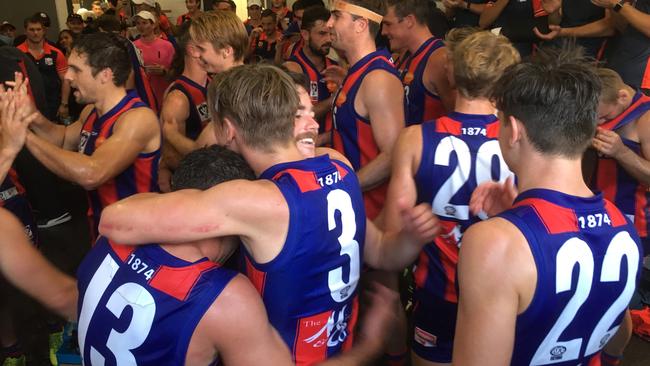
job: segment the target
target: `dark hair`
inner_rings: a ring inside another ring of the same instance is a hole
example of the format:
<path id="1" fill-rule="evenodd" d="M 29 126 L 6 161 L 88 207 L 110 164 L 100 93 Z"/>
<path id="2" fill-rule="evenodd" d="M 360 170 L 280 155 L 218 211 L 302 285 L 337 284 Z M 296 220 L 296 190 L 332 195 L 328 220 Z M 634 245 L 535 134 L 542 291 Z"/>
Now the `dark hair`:
<path id="1" fill-rule="evenodd" d="M 272 17 L 275 22 L 277 18 L 277 17 L 276 13 L 271 9 L 264 9 L 261 14 L 261 18 L 266 17 Z"/>
<path id="2" fill-rule="evenodd" d="M 298 0 L 292 4 L 292 11 L 294 12 L 298 10 L 303 10 L 313 6 L 320 6 L 324 7 L 325 6 L 322 0 Z"/>
<path id="3" fill-rule="evenodd" d="M 105 33 L 102 32 L 83 35 L 76 40 L 73 47 L 73 51 L 87 56 L 87 62 L 91 67 L 93 77 L 101 71 L 109 67 L 113 73 L 113 83 L 117 86 L 124 86 L 131 71 L 131 66 L 128 48 L 127 40 L 122 36 L 112 33 Z"/>
<path id="4" fill-rule="evenodd" d="M 310 30 L 312 29 L 317 21 L 327 22 L 330 16 L 330 11 L 323 6 L 312 6 L 304 10 L 302 21 L 301 29 Z"/>
<path id="5" fill-rule="evenodd" d="M 74 41 L 73 42 L 70 48 L 71 48 L 74 43 L 75 38 L 75 34 L 71 31 L 68 29 L 64 29 L 59 32 L 59 33 L 56 44 L 56 47 L 65 54 L 67 55 L 67 53 L 69 50 L 64 48 L 62 44 L 60 43 L 61 37 L 64 33 L 68 33 L 72 39 Z"/>
<path id="6" fill-rule="evenodd" d="M 298 85 L 302 87 L 306 90 L 309 90 L 309 81 L 305 75 L 306 74 L 290 71 L 284 67 L 280 68 L 291 78 L 294 83 L 294 84 Z"/>
<path id="7" fill-rule="evenodd" d="M 432 3 L 432 1 L 426 0 L 387 0 L 387 7 L 394 7 L 394 10 L 397 17 L 400 20 L 409 15 L 413 15 L 418 23 L 422 25 L 428 25 L 428 18 L 431 11 L 429 3 Z"/>
<path id="8" fill-rule="evenodd" d="M 25 30 L 30 22 L 32 24 L 36 23 L 40 24 L 43 28 L 48 28 L 46 27 L 44 18 L 37 14 L 35 14 L 31 16 L 26 18 L 23 23 L 24 25 Z"/>
<path id="9" fill-rule="evenodd" d="M 98 18 L 95 22 L 97 28 L 105 32 L 119 33 L 122 29 L 122 24 L 116 16 L 106 13 Z"/>
<path id="10" fill-rule="evenodd" d="M 382 16 L 386 16 L 386 5 L 385 0 L 348 0 L 349 3 L 355 5 L 359 6 L 376 13 Z M 376 37 L 379 32 L 380 28 L 380 24 L 375 22 L 371 20 L 368 20 L 370 35 L 373 39 Z M 356 20 L 363 17 L 351 14 L 353 19 Z"/>
<path id="11" fill-rule="evenodd" d="M 293 129 L 299 102 L 294 83 L 285 73 L 275 66 L 260 64 L 238 66 L 224 72 L 217 74 L 210 84 L 208 94 L 208 102 L 213 121 L 222 126 L 226 118 L 232 122 L 243 140 L 248 146 L 264 152 L 273 152 L 276 146 L 293 142 Z"/>
<path id="12" fill-rule="evenodd" d="M 178 77 L 183 73 L 185 66 L 185 57 L 187 52 L 186 48 L 191 39 L 189 31 L 191 24 L 191 19 L 184 21 L 180 26 L 177 27 L 176 35 L 175 53 L 171 65 L 171 79 L 174 79 Z"/>
<path id="13" fill-rule="evenodd" d="M 584 57 L 577 48 L 544 48 L 529 60 L 509 67 L 495 85 L 492 94 L 498 109 L 507 117 L 513 116 L 525 126 L 528 138 L 533 146 L 543 154 L 573 157 L 580 156 L 589 145 L 594 134 L 597 122 L 597 111 L 601 89 L 601 83 L 596 73 L 593 62 Z"/>
<path id="14" fill-rule="evenodd" d="M 232 0 L 216 0 L 212 3 L 212 7 L 213 7 L 219 3 L 227 3 L 231 8 L 231 10 L 236 12 L 236 3 Z M 200 7 L 200 0 L 198 0 L 197 3 Z"/>
<path id="15" fill-rule="evenodd" d="M 240 155 L 221 146 L 217 145 L 201 148 L 191 152 L 184 157 L 175 171 L 171 179 L 171 187 L 172 191 L 184 189 L 193 189 L 206 190 L 220 183 L 237 179 L 242 179 L 253 180 L 256 178 L 254 172 L 247 163 Z"/>

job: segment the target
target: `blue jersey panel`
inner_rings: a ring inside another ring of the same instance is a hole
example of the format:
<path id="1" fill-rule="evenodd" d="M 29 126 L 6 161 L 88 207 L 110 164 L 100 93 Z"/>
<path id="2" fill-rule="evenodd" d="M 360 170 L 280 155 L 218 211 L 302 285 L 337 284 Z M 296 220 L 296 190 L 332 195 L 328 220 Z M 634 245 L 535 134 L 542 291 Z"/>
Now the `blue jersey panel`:
<path id="1" fill-rule="evenodd" d="M 184 365 L 190 339 L 199 321 L 230 280 L 235 276 L 236 272 L 220 268 L 205 258 L 191 264 L 171 255 L 157 245 L 133 247 L 118 245 L 101 236 L 80 266 L 78 272 L 79 302 L 79 345 L 85 365 L 115 365 L 119 364 L 160 365 Z"/>
<path id="2" fill-rule="evenodd" d="M 516 200 L 514 208 L 500 215 L 518 228 L 526 238 L 534 258 L 537 271 L 537 285 L 531 304 L 517 319 L 512 365 L 587 365 L 615 333 L 628 306 L 637 282 L 642 257 L 640 241 L 632 224 L 612 203 L 603 199 L 601 195 L 585 198 L 567 195 L 559 192 L 541 189 L 524 191 Z"/>

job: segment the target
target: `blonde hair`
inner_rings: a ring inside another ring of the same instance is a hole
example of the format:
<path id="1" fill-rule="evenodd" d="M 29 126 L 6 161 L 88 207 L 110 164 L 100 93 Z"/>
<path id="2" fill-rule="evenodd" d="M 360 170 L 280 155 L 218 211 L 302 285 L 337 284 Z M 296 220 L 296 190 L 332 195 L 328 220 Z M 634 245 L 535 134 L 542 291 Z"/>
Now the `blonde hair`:
<path id="1" fill-rule="evenodd" d="M 252 148 L 267 152 L 273 152 L 275 147 L 293 143 L 293 130 L 299 101 L 295 85 L 289 76 L 278 68 L 274 66 L 262 64 L 238 66 L 216 75 L 210 84 L 208 91 L 208 102 L 214 122 L 219 127 L 223 126 L 224 119 L 229 119 L 236 127 L 245 143 Z"/>
<path id="2" fill-rule="evenodd" d="M 493 86 L 508 67 L 520 62 L 520 56 L 518 52 L 506 37 L 496 35 L 488 31 L 482 31 L 470 35 L 454 47 L 453 54 L 454 76 L 458 91 L 463 97 L 471 99 L 485 97 L 489 97 Z"/>
<path id="3" fill-rule="evenodd" d="M 599 98 L 601 102 L 611 104 L 615 103 L 618 99 L 619 91 L 624 89 L 625 85 L 622 79 L 618 73 L 610 69 L 606 68 L 597 68 L 596 73 L 601 81 L 602 87 L 600 98 Z"/>
<path id="4" fill-rule="evenodd" d="M 240 19 L 232 12 L 212 11 L 208 11 L 202 13 L 192 20 L 189 31 L 191 39 L 196 42 L 210 42 L 216 50 L 222 49 L 229 46 L 232 47 L 235 61 L 239 61 L 243 60 L 248 44 L 248 35 L 244 25 Z"/>
<path id="5" fill-rule="evenodd" d="M 456 46 L 465 39 L 471 35 L 482 31 L 479 27 L 461 27 L 459 28 L 454 28 L 448 31 L 444 39 L 445 46 L 447 47 L 448 54 L 451 56 Z"/>

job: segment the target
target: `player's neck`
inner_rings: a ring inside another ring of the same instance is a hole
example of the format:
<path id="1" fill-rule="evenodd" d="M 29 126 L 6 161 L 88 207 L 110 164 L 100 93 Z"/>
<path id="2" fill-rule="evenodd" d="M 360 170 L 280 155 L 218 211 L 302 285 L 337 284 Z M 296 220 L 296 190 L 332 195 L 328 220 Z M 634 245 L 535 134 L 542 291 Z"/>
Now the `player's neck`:
<path id="1" fill-rule="evenodd" d="M 554 190 L 567 194 L 582 197 L 589 197 L 593 196 L 592 191 L 588 188 L 583 179 L 581 172 L 581 158 L 569 159 L 565 157 L 543 155 L 537 152 L 533 152 L 529 154 L 522 154 L 519 158 L 520 166 L 514 169 L 517 177 L 519 192 L 523 192 L 527 190 L 538 188 Z"/>
<path id="2" fill-rule="evenodd" d="M 186 55 L 185 60 L 185 67 L 183 71 L 182 75 L 202 86 L 205 85 L 208 78 L 208 75 L 204 68 L 202 68 L 200 64 L 196 61 L 196 59 Z"/>
<path id="3" fill-rule="evenodd" d="M 417 26 L 412 29 L 412 35 L 408 44 L 408 49 L 413 55 L 422 45 L 422 44 L 432 37 L 431 33 L 426 26 Z"/>
<path id="4" fill-rule="evenodd" d="M 371 53 L 376 51 L 376 46 L 373 40 L 368 39 L 366 40 L 362 40 L 345 50 L 346 56 L 349 63 L 352 67 L 354 65 L 364 57 Z"/>
<path id="5" fill-rule="evenodd" d="M 126 95 L 126 89 L 123 87 L 112 86 L 108 86 L 100 93 L 103 97 L 99 100 L 94 103 L 96 109 L 100 117 L 102 116 L 116 106 Z"/>
<path id="6" fill-rule="evenodd" d="M 39 54 L 43 52 L 44 45 L 45 39 L 44 39 L 39 42 L 34 42 L 28 39 L 27 40 L 28 49 L 31 51 L 37 52 Z"/>
<path id="7" fill-rule="evenodd" d="M 481 98 L 469 99 L 462 96 L 458 93 L 456 98 L 454 111 L 456 112 L 468 114 L 481 114 L 483 115 L 494 114 L 496 110 L 494 106 L 490 100 L 486 98 Z"/>
<path id="8" fill-rule="evenodd" d="M 318 70 L 323 70 L 325 67 L 325 56 L 312 52 L 309 46 L 308 45 L 304 45 L 302 49 L 304 53 L 307 57 Z"/>
<path id="9" fill-rule="evenodd" d="M 294 161 L 304 160 L 304 156 L 299 151 L 294 141 L 288 141 L 286 146 L 274 146 L 274 147 L 272 152 L 266 152 L 261 150 L 249 148 L 242 148 L 240 152 L 241 154 L 249 164 L 257 176 L 269 168 L 278 164 Z"/>

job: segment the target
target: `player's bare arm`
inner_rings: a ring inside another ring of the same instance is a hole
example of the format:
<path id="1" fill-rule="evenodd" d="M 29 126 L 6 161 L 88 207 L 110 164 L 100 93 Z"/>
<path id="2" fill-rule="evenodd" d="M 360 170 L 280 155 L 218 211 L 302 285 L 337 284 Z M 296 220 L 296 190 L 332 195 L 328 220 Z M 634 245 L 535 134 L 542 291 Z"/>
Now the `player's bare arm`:
<path id="1" fill-rule="evenodd" d="M 186 358 L 186 365 L 209 364 L 215 357 L 217 352 L 226 365 L 292 365 L 291 356 L 288 349 L 275 329 L 270 325 L 264 305 L 258 293 L 249 281 L 242 275 L 237 275 L 228 284 L 200 321 L 191 339 Z"/>
<path id="2" fill-rule="evenodd" d="M 492 6 L 486 6 L 481 14 L 479 21 L 479 27 L 483 29 L 490 28 L 500 15 L 508 4 L 510 0 L 496 0 Z"/>
<path id="3" fill-rule="evenodd" d="M 0 208 L 0 230 L 3 234 L 0 238 L 0 271 L 7 280 L 58 314 L 70 320 L 76 320 L 78 292 L 75 279 L 63 273 L 46 260 L 28 239 L 24 232 L 24 226 L 7 210 Z"/>
<path id="4" fill-rule="evenodd" d="M 230 235 L 239 235 L 247 248 L 256 261 L 263 263 L 273 259 L 281 249 L 288 229 L 289 217 L 288 207 L 284 197 L 275 185 L 269 181 L 256 181 L 236 180 L 220 184 L 205 191 L 185 190 L 164 194 L 147 193 L 135 195 L 111 205 L 103 210 L 99 228 L 101 233 L 111 239 L 126 244 L 144 244 L 154 242 L 183 242 Z"/>
<path id="5" fill-rule="evenodd" d="M 166 95 L 161 112 L 161 120 L 163 128 L 163 135 L 165 140 L 165 144 L 170 144 L 182 157 L 195 149 L 195 142 L 185 136 L 186 129 L 185 124 L 189 116 L 189 110 L 190 106 L 187 97 L 181 92 L 177 90 L 173 90 Z M 171 168 L 175 167 L 172 163 Z"/>
<path id="6" fill-rule="evenodd" d="M 152 152 L 158 149 L 160 145 L 160 133 L 157 119 L 151 110 L 144 108 L 138 108 L 125 113 L 116 123 L 113 134 L 102 143 L 91 156 L 69 151 L 63 150 L 33 134 L 28 134 L 26 144 L 31 153 L 50 170 L 64 179 L 78 183 L 86 189 L 93 189 L 104 183 L 126 169 L 136 158 L 138 154 Z"/>
<path id="7" fill-rule="evenodd" d="M 626 171 L 640 182 L 646 185 L 650 185 L 650 160 L 646 157 L 650 157 L 650 113 L 647 113 L 638 119 L 635 124 L 629 126 L 633 132 L 629 137 L 633 140 L 638 140 L 641 146 L 641 156 L 623 144 L 619 133 L 601 128 L 598 128 L 592 143 L 593 147 L 600 153 L 614 158 Z M 628 126 L 622 128 L 624 131 Z"/>
<path id="8" fill-rule="evenodd" d="M 445 71 L 444 73 L 447 57 L 447 50 L 445 47 L 441 47 L 432 53 L 427 62 L 423 81 L 426 89 L 437 94 L 441 99 L 447 111 L 453 111 L 455 106 L 455 92 L 451 87 Z"/>
<path id="9" fill-rule="evenodd" d="M 354 108 L 361 115 L 366 115 L 371 122 L 373 136 L 380 152 L 375 159 L 367 164 L 357 172 L 362 190 L 369 190 L 379 185 L 388 179 L 390 172 L 390 165 L 393 146 L 405 124 L 402 84 L 395 76 L 382 70 L 371 71 L 364 79 L 359 90 L 360 97 L 356 98 L 354 102 Z"/>
<path id="10" fill-rule="evenodd" d="M 394 148 L 393 157 L 391 167 L 391 176 L 384 208 L 384 215 L 385 229 L 390 230 L 399 230 L 403 226 L 399 203 L 414 206 L 417 199 L 417 191 L 414 178 L 420 164 L 421 155 L 417 152 L 422 150 L 422 134 L 420 126 L 411 126 L 402 130 Z"/>
<path id="11" fill-rule="evenodd" d="M 484 366 L 509 364 L 514 346 L 515 326 L 517 315 L 524 311 L 531 301 L 537 279 L 534 260 L 523 236 L 513 225 L 501 218 L 496 218 L 474 224 L 465 232 L 460 250 L 458 268 L 459 298 L 459 307 L 453 355 L 453 364 L 462 366 L 471 365 L 479 365 Z"/>
<path id="12" fill-rule="evenodd" d="M 303 72 L 302 69 L 299 64 L 293 61 L 287 61 L 282 64 L 287 70 L 297 73 L 301 73 Z"/>

